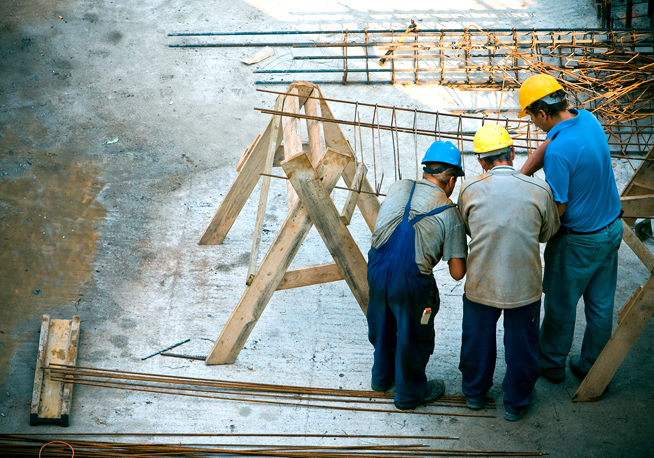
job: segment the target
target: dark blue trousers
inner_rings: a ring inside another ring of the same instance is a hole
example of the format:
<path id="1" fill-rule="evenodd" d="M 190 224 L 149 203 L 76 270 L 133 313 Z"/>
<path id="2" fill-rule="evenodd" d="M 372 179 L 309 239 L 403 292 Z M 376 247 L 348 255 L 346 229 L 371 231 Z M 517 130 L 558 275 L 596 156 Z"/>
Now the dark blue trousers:
<path id="1" fill-rule="evenodd" d="M 500 316 L 504 311 L 504 335 L 505 357 L 507 367 L 503 385 L 505 411 L 515 414 L 530 406 L 533 400 L 532 393 L 540 372 L 538 348 L 541 301 L 513 309 L 500 309 L 471 301 L 464 295 L 462 348 L 459 368 L 463 377 L 462 388 L 464 395 L 475 400 L 483 399 L 492 386 L 497 354 L 496 343 L 496 325 Z"/>
<path id="2" fill-rule="evenodd" d="M 425 395 L 427 388 L 426 366 L 434 349 L 435 334 L 433 321 L 439 307 L 438 291 L 433 277 L 419 274 L 422 278 L 410 274 L 402 283 L 409 283 L 413 288 L 395 289 L 392 278 L 382 279 L 378 276 L 370 282 L 377 286 L 371 287 L 367 315 L 369 330 L 369 340 L 374 348 L 374 362 L 372 370 L 372 382 L 378 386 L 390 386 L 395 381 L 395 392 L 394 399 L 396 403 L 408 404 L 418 401 Z M 432 313 L 428 324 L 424 325 L 420 324 L 422 313 L 426 307 L 432 307 Z"/>

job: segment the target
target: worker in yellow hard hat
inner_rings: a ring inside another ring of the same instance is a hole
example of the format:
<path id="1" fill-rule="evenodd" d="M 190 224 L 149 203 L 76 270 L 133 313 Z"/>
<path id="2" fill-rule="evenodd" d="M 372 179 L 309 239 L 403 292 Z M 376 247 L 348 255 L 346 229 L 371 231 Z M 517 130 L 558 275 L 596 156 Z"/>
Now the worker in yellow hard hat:
<path id="1" fill-rule="evenodd" d="M 460 367 L 462 374 L 462 387 L 469 409 L 482 409 L 484 398 L 492 386 L 496 359 L 496 325 L 500 315 L 504 315 L 506 374 L 503 382 L 504 394 L 505 418 L 510 421 L 518 420 L 532 403 L 532 392 L 539 375 L 538 343 L 542 286 L 540 246 L 556 233 L 559 226 L 559 217 L 552 193 L 547 183 L 539 179 L 525 176 L 513 168 L 515 152 L 512 139 L 506 129 L 496 124 L 487 123 L 478 130 L 474 138 L 473 152 L 479 155 L 478 161 L 485 173 L 468 179 L 462 183 L 458 204 L 470 238 L 463 310 L 463 328 Z"/>
<path id="2" fill-rule="evenodd" d="M 617 255 L 622 236 L 621 206 L 610 157 L 610 152 L 605 132 L 595 117 L 586 110 L 569 108 L 563 88 L 551 75 L 538 74 L 531 77 L 522 84 L 519 95 L 522 116 L 529 115 L 534 124 L 547 133 L 547 140 L 527 161 L 521 171 L 528 175 L 543 167 L 546 180 L 552 189 L 561 219 L 561 229 L 548 243 L 545 251 L 544 292 L 544 314 L 539 347 L 541 376 L 555 384 L 565 381 L 565 363 L 573 342 L 577 303 L 583 295 L 587 323 L 580 354 L 569 359 L 569 369 L 577 377 L 583 380 L 611 336 L 614 301 L 617 279 Z"/>

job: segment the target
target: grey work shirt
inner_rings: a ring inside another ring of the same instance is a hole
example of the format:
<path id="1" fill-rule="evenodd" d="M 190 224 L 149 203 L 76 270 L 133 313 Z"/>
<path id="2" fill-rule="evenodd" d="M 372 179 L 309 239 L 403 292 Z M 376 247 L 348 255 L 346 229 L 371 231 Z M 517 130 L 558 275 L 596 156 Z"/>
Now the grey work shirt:
<path id="1" fill-rule="evenodd" d="M 542 294 L 542 268 L 539 243 L 546 243 L 560 226 L 558 211 L 549 185 L 543 180 L 526 176 L 508 166 L 498 166 L 484 174 L 470 178 L 462 183 L 458 204 L 470 238 L 465 291 L 468 300 L 498 308 L 514 308 L 530 304 L 540 299 Z"/>
<path id="2" fill-rule="evenodd" d="M 426 217 L 414 224 L 415 234 L 415 253 L 416 263 L 420 271 L 425 274 L 431 274 L 434 266 L 439 262 L 441 258 L 447 261 L 452 258 L 466 258 L 467 252 L 465 225 L 458 210 L 454 207 L 437 214 Z M 405 179 L 398 181 L 391 186 L 386 197 L 381 205 L 372 238 L 372 246 L 377 249 L 386 242 L 402 220 L 414 181 Z M 425 180 L 417 180 L 409 214 L 409 220 L 416 216 L 429 212 L 439 207 L 453 203 L 441 188 L 435 184 Z"/>

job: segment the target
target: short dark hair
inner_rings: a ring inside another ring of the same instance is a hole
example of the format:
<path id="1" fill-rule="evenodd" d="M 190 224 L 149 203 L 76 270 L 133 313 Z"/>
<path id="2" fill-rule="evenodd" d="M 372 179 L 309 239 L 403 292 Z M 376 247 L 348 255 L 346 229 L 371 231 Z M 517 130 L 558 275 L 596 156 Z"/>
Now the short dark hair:
<path id="1" fill-rule="evenodd" d="M 422 173 L 433 176 L 440 184 L 444 186 L 448 184 L 450 180 L 453 176 L 457 177 L 459 175 L 458 170 L 454 165 L 437 162 L 426 162 L 422 164 L 430 169 L 444 169 L 441 173 L 437 174 L 430 174 L 426 172 Z"/>
<path id="2" fill-rule="evenodd" d="M 498 150 L 498 154 L 481 158 L 483 160 L 489 165 L 492 166 L 499 162 L 508 162 L 511 158 L 511 146 Z"/>
<path id="3" fill-rule="evenodd" d="M 561 101 L 553 104 L 550 104 L 540 99 L 534 102 L 525 109 L 530 113 L 536 115 L 542 110 L 544 111 L 547 116 L 552 116 L 567 109 L 568 107 L 568 103 L 566 98 L 566 94 L 564 90 L 560 89 L 548 95 L 554 99 L 561 99 Z"/>

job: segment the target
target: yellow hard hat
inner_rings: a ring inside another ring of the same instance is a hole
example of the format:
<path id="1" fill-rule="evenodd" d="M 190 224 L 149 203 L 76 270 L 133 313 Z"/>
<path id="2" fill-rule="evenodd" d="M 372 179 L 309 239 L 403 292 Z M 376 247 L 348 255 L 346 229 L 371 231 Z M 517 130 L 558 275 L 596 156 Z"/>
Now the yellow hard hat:
<path id="1" fill-rule="evenodd" d="M 506 129 L 499 125 L 494 123 L 487 123 L 478 130 L 474 137 L 474 141 L 473 152 L 479 154 L 481 158 L 494 155 L 497 150 L 513 145 L 513 141 Z"/>
<path id="2" fill-rule="evenodd" d="M 518 117 L 523 117 L 528 114 L 526 108 L 536 101 L 558 90 L 562 90 L 563 88 L 556 80 L 554 77 L 544 74 L 537 74 L 528 78 L 522 85 L 519 91 L 519 100 L 521 111 Z"/>

